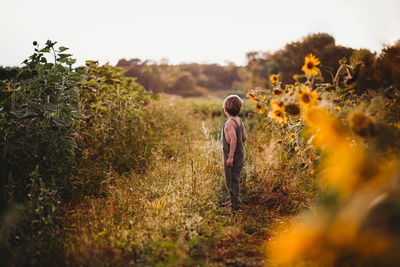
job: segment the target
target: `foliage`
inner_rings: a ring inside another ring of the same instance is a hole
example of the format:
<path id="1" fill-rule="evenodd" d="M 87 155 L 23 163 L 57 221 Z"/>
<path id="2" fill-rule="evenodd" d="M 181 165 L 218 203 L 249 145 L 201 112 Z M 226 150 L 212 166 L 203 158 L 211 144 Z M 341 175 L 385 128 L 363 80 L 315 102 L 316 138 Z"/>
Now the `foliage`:
<path id="1" fill-rule="evenodd" d="M 343 59 L 331 85 L 316 83 L 321 73 L 303 70 L 306 74 L 307 82 L 284 85 L 280 82 L 275 82 L 273 92 L 259 91 L 249 92 L 248 97 L 255 101 L 260 112 L 270 109 L 268 114 L 271 119 L 283 124 L 281 128 L 289 132 L 294 130 L 296 135 L 303 138 L 303 142 L 295 146 L 296 152 L 303 153 L 307 150 L 314 154 L 317 165 L 309 171 L 316 171 L 321 190 L 318 200 L 311 212 L 305 212 L 284 229 L 280 231 L 270 244 L 270 252 L 271 264 L 291 265 L 296 264 L 306 264 L 330 266 L 348 264 L 357 265 L 386 263 L 393 266 L 399 259 L 395 249 L 399 245 L 398 216 L 400 209 L 398 197 L 400 137 L 399 129 L 394 127 L 397 120 L 385 113 L 398 113 L 399 107 L 395 100 L 399 93 L 397 89 L 392 90 L 395 101 L 382 95 L 368 95 L 357 97 L 353 94 L 352 83 L 357 81 L 361 62 L 351 67 Z M 338 81 L 343 72 L 347 75 L 344 84 L 348 87 L 340 88 Z M 306 65 L 309 57 L 305 58 Z"/>
<path id="2" fill-rule="evenodd" d="M 299 41 L 293 42 L 288 44 L 283 48 L 273 53 L 269 52 L 257 51 L 247 52 L 247 58 L 248 62 L 244 79 L 247 88 L 255 88 L 257 87 L 266 88 L 272 85 L 268 80 L 268 77 L 273 74 L 279 74 L 281 81 L 286 84 L 290 84 L 293 78 L 297 79 L 298 67 L 302 65 L 304 55 L 311 53 L 319 58 L 323 64 L 320 67 L 321 73 L 320 80 L 327 82 L 332 81 L 339 68 L 344 59 L 352 66 L 356 66 L 360 61 L 364 64 L 357 77 L 357 83 L 351 84 L 355 91 L 359 95 L 365 92 L 369 89 L 377 90 L 381 88 L 386 88 L 392 85 L 398 88 L 400 83 L 397 78 L 400 65 L 398 60 L 400 49 L 398 43 L 392 46 L 384 46 L 380 55 L 373 53 L 367 49 L 354 49 L 337 45 L 333 37 L 325 33 L 307 35 Z M 345 88 L 344 80 L 342 79 L 339 85 Z M 306 82 L 305 76 L 299 81 Z"/>
<path id="3" fill-rule="evenodd" d="M 77 170 L 73 178 L 73 183 L 76 194 L 102 194 L 101 186 L 107 178 L 105 172 L 111 169 L 120 173 L 133 169 L 139 172 L 144 171 L 148 158 L 151 153 L 154 127 L 148 120 L 150 111 L 145 109 L 151 98 L 144 88 L 137 84 L 134 79 L 125 77 L 122 69 L 113 67 L 108 64 L 100 66 L 94 61 L 86 61 L 86 68 L 81 68 L 82 80 L 79 85 L 81 94 L 80 107 L 84 118 L 79 125 L 77 138 L 79 147 L 79 157 L 77 161 Z"/>
<path id="4" fill-rule="evenodd" d="M 40 247 L 56 236 L 55 216 L 57 211 L 56 206 L 61 196 L 66 197 L 70 192 L 69 175 L 74 162 L 76 146 L 74 138 L 76 120 L 79 116 L 78 107 L 79 92 L 76 86 L 81 77 L 72 68 L 72 64 L 76 61 L 64 52 L 69 49 L 60 45 L 57 49 L 56 42 L 47 41 L 45 47 L 41 49 L 35 41 L 34 54 L 24 61 L 22 68 L 4 68 L 0 70 L 1 75 L 0 124 L 0 158 L 1 211 L 4 215 L 4 219 L 9 216 L 16 225 L 9 231 L 5 228 L 1 231 L 8 231 L 2 243 L 2 250 L 16 250 L 8 255 L 18 262 L 29 259 L 33 264 L 41 257 L 45 259 L 50 259 L 44 250 Z M 19 258 L 17 254 L 22 254 L 26 256 Z M 33 250 L 28 248 L 34 246 Z"/>

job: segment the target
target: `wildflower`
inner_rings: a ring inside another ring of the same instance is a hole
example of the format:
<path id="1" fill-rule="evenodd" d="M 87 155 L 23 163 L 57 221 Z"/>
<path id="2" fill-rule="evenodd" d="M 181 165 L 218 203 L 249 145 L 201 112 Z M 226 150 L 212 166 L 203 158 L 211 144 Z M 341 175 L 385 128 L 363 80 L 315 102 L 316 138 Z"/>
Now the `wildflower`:
<path id="1" fill-rule="evenodd" d="M 320 64 L 320 60 L 310 53 L 309 55 L 305 57 L 305 63 L 302 68 L 302 71 L 307 75 L 313 76 L 317 76 L 319 72 L 319 68 L 315 67 Z"/>
<path id="2" fill-rule="evenodd" d="M 299 105 L 291 103 L 286 105 L 285 106 L 285 111 L 290 115 L 294 116 L 298 116 L 300 113 L 300 109 Z"/>
<path id="3" fill-rule="evenodd" d="M 252 101 L 257 102 L 258 102 L 259 99 L 252 93 L 248 93 L 247 92 L 246 97 L 251 99 Z"/>
<path id="4" fill-rule="evenodd" d="M 294 139 L 295 138 L 295 134 L 293 133 L 291 133 L 289 137 L 292 139 Z"/>
<path id="5" fill-rule="evenodd" d="M 282 95 L 283 91 L 279 89 L 274 89 L 273 91 L 273 95 L 276 97 L 280 97 Z"/>
<path id="6" fill-rule="evenodd" d="M 314 90 L 310 91 L 308 87 L 303 86 L 300 88 L 301 92 L 302 93 L 297 93 L 298 99 L 299 97 L 299 101 L 303 106 L 304 107 L 308 107 L 313 105 L 317 105 L 319 103 L 318 100 L 318 95 L 316 91 Z"/>
<path id="7" fill-rule="evenodd" d="M 368 136 L 372 136 L 376 134 L 376 122 L 374 118 L 371 118 L 365 115 L 365 114 L 361 112 L 357 112 L 352 114 L 351 113 L 348 117 L 349 123 L 350 123 L 350 127 L 354 133 L 364 137 Z"/>
<path id="8" fill-rule="evenodd" d="M 10 92 L 11 91 L 11 87 L 7 85 L 6 87 L 5 85 L 6 91 L 6 92 Z"/>
<path id="9" fill-rule="evenodd" d="M 339 112 L 341 111 L 341 107 L 339 106 L 335 106 L 335 108 L 333 108 Z"/>
<path id="10" fill-rule="evenodd" d="M 278 76 L 276 74 L 272 74 L 271 76 L 270 74 L 270 80 L 272 84 L 275 84 L 278 80 Z"/>
<path id="11" fill-rule="evenodd" d="M 266 98 L 267 100 L 267 95 L 265 93 L 262 98 L 265 100 Z"/>

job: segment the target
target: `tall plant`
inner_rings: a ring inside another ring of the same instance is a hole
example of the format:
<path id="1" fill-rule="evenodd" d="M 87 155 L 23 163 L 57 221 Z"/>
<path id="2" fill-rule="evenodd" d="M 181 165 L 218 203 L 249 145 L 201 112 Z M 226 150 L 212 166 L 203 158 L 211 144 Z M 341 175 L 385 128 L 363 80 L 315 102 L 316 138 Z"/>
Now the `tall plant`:
<path id="1" fill-rule="evenodd" d="M 0 209 L 3 219 L 7 217 L 14 220 L 8 224 L 10 229 L 2 229 L 2 250 L 9 248 L 9 257 L 13 257 L 12 251 L 18 251 L 14 248 L 30 248 L 21 243 L 36 243 L 29 250 L 19 252 L 30 256 L 32 262 L 46 250 L 42 249 L 40 244 L 44 245 L 56 235 L 54 217 L 60 197 L 67 196 L 70 192 L 69 174 L 74 163 L 75 150 L 77 146 L 74 139 L 76 123 L 79 114 L 78 110 L 79 92 L 77 86 L 80 76 L 71 66 L 76 62 L 65 52 L 68 48 L 61 46 L 57 47 L 55 42 L 48 40 L 43 48 L 39 47 L 38 43 L 34 42 L 34 53 L 23 62 L 23 66 L 19 68 L 1 68 L 0 84 L 1 88 L 0 99 L 0 182 L 1 189 L 0 196 Z"/>

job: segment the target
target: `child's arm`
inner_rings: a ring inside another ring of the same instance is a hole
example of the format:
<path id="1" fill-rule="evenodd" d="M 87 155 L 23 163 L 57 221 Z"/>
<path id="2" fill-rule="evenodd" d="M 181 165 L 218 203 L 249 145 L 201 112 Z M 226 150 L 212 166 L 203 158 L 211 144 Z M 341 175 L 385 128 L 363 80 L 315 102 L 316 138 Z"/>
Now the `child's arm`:
<path id="1" fill-rule="evenodd" d="M 244 125 L 243 126 L 243 132 L 242 136 L 243 134 L 242 139 L 244 143 L 247 139 L 246 131 Z"/>
<path id="2" fill-rule="evenodd" d="M 230 149 L 228 158 L 226 164 L 227 167 L 233 167 L 233 159 L 236 148 L 237 143 L 236 130 L 233 124 L 235 123 L 231 121 L 229 121 L 226 126 L 230 139 Z"/>

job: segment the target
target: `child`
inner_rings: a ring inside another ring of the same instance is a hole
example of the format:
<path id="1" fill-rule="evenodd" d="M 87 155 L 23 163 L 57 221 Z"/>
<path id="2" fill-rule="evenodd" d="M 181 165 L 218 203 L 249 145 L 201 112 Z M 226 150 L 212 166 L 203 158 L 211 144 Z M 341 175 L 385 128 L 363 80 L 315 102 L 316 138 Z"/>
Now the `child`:
<path id="1" fill-rule="evenodd" d="M 222 129 L 222 137 L 224 164 L 224 168 L 226 185 L 229 192 L 233 210 L 239 210 L 239 187 L 241 175 L 241 171 L 243 167 L 245 154 L 243 143 L 246 139 L 246 132 L 242 121 L 238 116 L 242 106 L 243 102 L 239 96 L 235 95 L 230 95 L 224 100 L 223 107 L 228 119 Z"/>

